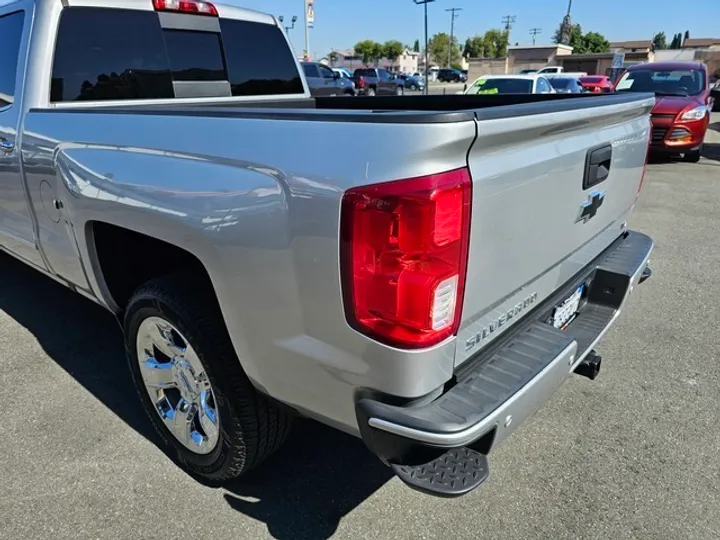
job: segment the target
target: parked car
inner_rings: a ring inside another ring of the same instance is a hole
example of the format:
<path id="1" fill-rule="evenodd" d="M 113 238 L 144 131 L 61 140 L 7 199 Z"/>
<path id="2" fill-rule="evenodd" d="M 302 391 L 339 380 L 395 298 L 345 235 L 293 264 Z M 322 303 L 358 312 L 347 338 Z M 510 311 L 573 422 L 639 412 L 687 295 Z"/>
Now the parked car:
<path id="1" fill-rule="evenodd" d="M 480 77 L 467 87 L 465 91 L 460 93 L 468 95 L 483 94 L 528 94 L 557 93 L 546 77 L 535 74 L 523 75 L 517 75 L 509 74 L 507 75 L 488 75 Z"/>
<path id="2" fill-rule="evenodd" d="M 704 63 L 684 62 L 656 62 L 633 65 L 620 77 L 616 86 L 616 92 L 621 93 L 637 92 L 642 93 L 653 92 L 656 96 L 656 102 L 651 115 L 653 128 L 651 151 L 658 152 L 683 154 L 685 161 L 696 162 L 700 160 L 703 142 L 709 125 L 711 112 L 716 99 L 720 99 L 720 89 L 710 87 L 707 67 Z"/>
<path id="3" fill-rule="evenodd" d="M 579 80 L 583 87 L 592 93 L 606 93 L 614 91 L 614 86 L 609 76 L 603 75 L 588 75 L 580 78 Z"/>
<path id="4" fill-rule="evenodd" d="M 356 92 L 354 82 L 329 68 L 323 64 L 315 62 L 300 62 L 306 79 L 309 86 L 311 95 L 316 96 L 354 96 Z"/>
<path id="5" fill-rule="evenodd" d="M 437 76 L 437 80 L 441 82 L 453 83 L 454 82 L 467 82 L 467 75 L 460 70 L 456 69 L 440 69 Z"/>
<path id="6" fill-rule="evenodd" d="M 342 76 L 344 77 L 352 80 L 353 76 L 353 72 L 352 71 L 348 69 L 343 67 L 338 67 L 340 68 L 332 68 L 332 70 L 338 73 Z"/>
<path id="7" fill-rule="evenodd" d="M 285 442 L 294 417 L 309 417 L 358 437 L 409 486 L 438 496 L 460 496 L 481 485 L 489 475 L 488 455 L 545 402 L 572 372 L 595 379 L 602 361 L 593 348 L 620 314 L 635 287 L 648 278 L 652 239 L 626 227 L 642 185 L 653 96 L 628 93 L 594 97 L 540 96 L 417 96 L 409 100 L 313 97 L 280 22 L 271 15 L 205 2 L 129 2 L 125 0 L 27 0 L 0 5 L 0 95 L 0 249 L 112 312 L 122 324 L 128 367 L 162 449 L 194 477 L 218 486 L 256 467 Z M 109 342 L 86 369 L 104 370 L 116 357 Z M 53 414 L 50 420 L 79 429 L 71 414 Z M 18 403 L 33 417 L 52 404 Z M 12 379 L 12 351 L 6 351 L 5 380 Z M 81 427 L 86 441 L 98 436 L 89 425 Z M 542 461 L 542 451 L 526 457 Z"/>
<path id="8" fill-rule="evenodd" d="M 524 69 L 520 71 L 517 73 L 522 75 L 525 74 L 530 74 L 537 73 L 538 70 L 536 69 Z"/>
<path id="9" fill-rule="evenodd" d="M 358 94 L 367 96 L 384 95 L 395 95 L 400 96 L 404 95 L 405 83 L 402 79 L 398 78 L 385 69 L 365 68 L 360 69 L 356 69 L 353 75 L 353 79 Z"/>
<path id="10" fill-rule="evenodd" d="M 588 92 L 580 82 L 578 78 L 570 76 L 561 75 L 559 76 L 550 76 L 546 78 L 557 93 L 584 93 Z"/>
<path id="11" fill-rule="evenodd" d="M 418 76 L 403 74 L 397 76 L 404 81 L 404 85 L 406 89 L 411 90 L 420 90 L 424 89 L 425 85 L 425 81 Z"/>
<path id="12" fill-rule="evenodd" d="M 538 70 L 536 73 L 548 76 L 551 75 L 561 75 L 579 77 L 585 76 L 588 74 L 585 72 L 571 72 L 565 71 L 564 66 L 547 66 Z"/>

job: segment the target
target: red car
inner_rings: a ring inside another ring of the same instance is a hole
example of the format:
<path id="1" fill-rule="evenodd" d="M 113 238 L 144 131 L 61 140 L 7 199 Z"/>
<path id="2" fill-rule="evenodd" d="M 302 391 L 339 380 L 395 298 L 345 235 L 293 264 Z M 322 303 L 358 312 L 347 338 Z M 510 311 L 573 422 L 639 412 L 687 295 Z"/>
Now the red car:
<path id="1" fill-rule="evenodd" d="M 614 86 L 608 76 L 602 75 L 589 75 L 579 78 L 580 84 L 587 90 L 593 93 L 608 93 L 614 91 Z"/>
<path id="2" fill-rule="evenodd" d="M 616 92 L 647 92 L 656 94 L 656 103 L 652 111 L 652 132 L 651 151 L 683 154 L 686 161 L 696 162 L 700 159 L 702 146 L 710 120 L 714 99 L 720 97 L 720 89 L 710 87 L 706 64 L 691 62 L 659 62 L 639 64 L 629 67 L 616 83 Z"/>

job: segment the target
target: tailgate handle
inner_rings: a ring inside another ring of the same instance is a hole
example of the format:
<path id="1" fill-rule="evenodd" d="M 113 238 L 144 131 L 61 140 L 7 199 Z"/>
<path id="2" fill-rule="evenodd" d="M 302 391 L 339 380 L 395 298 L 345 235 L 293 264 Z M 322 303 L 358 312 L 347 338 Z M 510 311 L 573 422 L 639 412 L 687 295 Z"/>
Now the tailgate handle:
<path id="1" fill-rule="evenodd" d="M 585 171 L 583 182 L 583 190 L 586 190 L 601 183 L 609 177 L 612 159 L 612 145 L 609 144 L 589 150 L 586 158 Z"/>

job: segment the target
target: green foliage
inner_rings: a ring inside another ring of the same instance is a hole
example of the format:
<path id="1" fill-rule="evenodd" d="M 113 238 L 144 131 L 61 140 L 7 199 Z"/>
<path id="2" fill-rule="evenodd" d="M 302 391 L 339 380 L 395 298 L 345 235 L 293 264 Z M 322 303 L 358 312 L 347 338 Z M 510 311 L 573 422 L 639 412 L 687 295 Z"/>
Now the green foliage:
<path id="1" fill-rule="evenodd" d="M 415 52 L 420 52 L 420 42 L 419 40 L 415 40 L 412 50 Z"/>
<path id="2" fill-rule="evenodd" d="M 684 45 L 686 40 L 687 40 L 691 37 L 690 36 L 689 30 L 686 30 L 684 36 L 682 43 L 682 45 Z"/>
<path id="3" fill-rule="evenodd" d="M 397 59 L 403 54 L 405 50 L 405 46 L 400 42 L 395 40 L 387 41 L 383 46 L 383 56 L 389 60 L 393 66 Z"/>
<path id="4" fill-rule="evenodd" d="M 600 53 L 610 51 L 610 46 L 609 41 L 601 34 L 597 32 L 592 32 L 583 33 L 581 25 L 575 24 L 570 26 L 569 32 L 570 39 L 568 45 L 573 47 L 573 54 Z M 563 32 L 562 23 L 556 31 L 553 39 L 556 44 L 560 44 Z"/>
<path id="5" fill-rule="evenodd" d="M 506 30 L 496 29 L 490 29 L 482 36 L 475 36 L 466 40 L 462 56 L 476 58 L 504 58 L 507 54 L 507 47 L 508 43 Z"/>
<path id="6" fill-rule="evenodd" d="M 667 40 L 665 32 L 658 32 L 653 38 L 653 44 L 654 50 L 663 50 L 668 48 Z"/>
<path id="7" fill-rule="evenodd" d="M 357 43 L 354 48 L 356 54 L 361 57 L 363 62 L 365 65 L 370 64 L 374 60 L 376 51 L 375 46 L 377 45 L 374 41 L 370 40 L 364 40 Z"/>
<path id="8" fill-rule="evenodd" d="M 669 47 L 671 49 L 680 49 L 682 45 L 682 34 L 680 33 L 675 33 Z"/>
<path id="9" fill-rule="evenodd" d="M 428 51 L 430 56 L 431 62 L 440 65 L 446 65 L 460 62 L 462 56 L 460 47 L 457 42 L 457 38 L 453 37 L 452 47 L 450 41 L 450 36 L 445 33 L 437 33 L 428 41 Z"/>

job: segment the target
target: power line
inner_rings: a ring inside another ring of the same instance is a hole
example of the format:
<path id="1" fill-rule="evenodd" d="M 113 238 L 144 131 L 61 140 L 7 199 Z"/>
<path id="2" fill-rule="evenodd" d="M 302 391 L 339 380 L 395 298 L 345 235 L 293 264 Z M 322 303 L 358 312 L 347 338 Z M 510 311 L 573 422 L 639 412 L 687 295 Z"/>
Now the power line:
<path id="1" fill-rule="evenodd" d="M 462 11 L 462 8 L 453 7 L 449 9 L 444 10 L 451 13 L 451 29 L 449 49 L 448 56 L 448 60 L 447 67 L 451 67 L 452 61 L 452 56 L 454 37 L 454 25 L 455 21 L 460 15 L 456 12 Z"/>
<path id="2" fill-rule="evenodd" d="M 535 45 L 536 43 L 536 35 L 542 33 L 542 29 L 540 28 L 532 28 L 529 33 L 531 34 L 532 38 L 532 44 Z"/>

